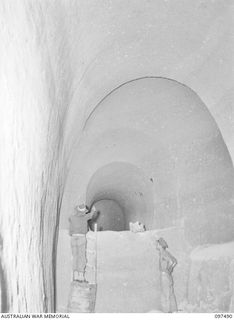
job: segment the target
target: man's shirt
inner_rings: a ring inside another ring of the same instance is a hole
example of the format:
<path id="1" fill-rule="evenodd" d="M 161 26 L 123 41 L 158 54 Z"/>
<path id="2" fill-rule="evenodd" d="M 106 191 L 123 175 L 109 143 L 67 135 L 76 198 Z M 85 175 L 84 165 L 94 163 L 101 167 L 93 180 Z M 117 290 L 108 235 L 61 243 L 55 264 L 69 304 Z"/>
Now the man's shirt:
<path id="1" fill-rule="evenodd" d="M 86 234 L 88 231 L 88 220 L 92 219 L 92 215 L 93 216 L 91 212 L 86 214 L 80 214 L 79 212 L 75 214 L 71 216 L 70 215 L 69 222 L 70 224 L 69 229 L 69 233 L 70 235 L 75 234 Z"/>

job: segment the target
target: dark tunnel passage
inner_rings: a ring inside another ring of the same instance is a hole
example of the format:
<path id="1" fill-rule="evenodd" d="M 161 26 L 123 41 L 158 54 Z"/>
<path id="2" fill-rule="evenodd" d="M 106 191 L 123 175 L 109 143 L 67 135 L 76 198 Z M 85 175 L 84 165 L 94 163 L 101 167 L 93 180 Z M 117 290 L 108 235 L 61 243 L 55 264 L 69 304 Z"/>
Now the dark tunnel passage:
<path id="1" fill-rule="evenodd" d="M 88 185 L 87 190 L 86 203 L 90 206 L 95 205 L 100 213 L 99 217 L 97 221 L 98 230 L 113 230 L 118 231 L 125 230 L 129 230 L 129 223 L 139 221 L 144 224 L 145 224 L 148 229 L 152 229 L 153 215 L 153 205 L 152 184 L 151 179 L 147 181 L 142 170 L 129 163 L 119 162 L 113 162 L 97 170 L 92 177 Z"/>
<path id="2" fill-rule="evenodd" d="M 97 231 L 107 231 L 105 230 L 120 231 L 127 230 L 126 219 L 124 210 L 121 207 L 118 203 L 119 202 L 109 199 L 104 199 L 94 202 L 93 204 L 99 213 L 98 217 L 94 221 L 90 221 L 89 224 L 91 230 L 94 231 L 94 225 L 96 222 L 97 226 Z"/>

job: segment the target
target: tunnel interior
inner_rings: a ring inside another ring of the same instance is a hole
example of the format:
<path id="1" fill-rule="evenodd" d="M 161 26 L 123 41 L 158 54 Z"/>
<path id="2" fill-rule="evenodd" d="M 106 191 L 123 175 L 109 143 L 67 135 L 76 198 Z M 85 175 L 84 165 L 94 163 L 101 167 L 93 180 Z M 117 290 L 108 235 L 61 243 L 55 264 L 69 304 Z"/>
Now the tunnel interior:
<path id="1" fill-rule="evenodd" d="M 125 215 L 125 214 L 122 208 L 118 203 L 117 201 L 109 199 L 104 199 L 96 201 L 93 204 L 98 212 L 98 216 L 97 219 L 89 221 L 89 226 L 92 231 L 96 231 L 94 225 L 96 222 L 97 226 L 97 231 L 105 231 L 109 230 L 116 231 L 120 231 L 127 230 Z"/>
<path id="2" fill-rule="evenodd" d="M 136 266 L 141 266 L 140 257 L 144 257 L 146 250 L 152 253 L 145 258 L 145 264 L 151 265 L 150 256 L 156 255 L 151 241 L 154 233 L 163 234 L 170 241 L 170 245 L 181 261 L 176 276 L 177 285 L 176 291 L 181 302 L 187 291 L 185 281 L 189 271 L 186 259 L 189 250 L 203 245 L 220 244 L 233 240 L 234 178 L 233 164 L 225 143 L 218 127 L 207 107 L 196 93 L 188 87 L 171 79 L 152 77 L 146 77 L 124 83 L 104 97 L 88 116 L 80 139 L 75 146 L 70 165 L 61 212 L 60 228 L 66 230 L 69 213 L 77 202 L 85 202 L 90 208 L 94 204 L 101 213 L 97 220 L 98 236 L 99 291 L 103 296 L 98 298 L 98 310 L 106 310 L 111 292 L 121 291 L 121 283 L 117 284 L 111 277 L 115 274 L 116 279 L 129 277 L 123 270 L 131 268 L 135 270 L 131 276 L 135 275 L 139 280 L 142 276 Z M 129 223 L 138 221 L 146 226 L 145 241 L 138 243 L 138 250 L 129 230 Z M 129 296 L 135 290 L 133 277 L 125 289 Z M 126 307 L 122 299 L 122 310 L 129 311 L 134 306 L 134 302 Z M 127 262 L 131 249 L 134 253 L 131 266 Z M 122 267 L 118 270 L 116 258 L 119 257 Z M 141 291 L 147 296 L 151 290 L 144 292 L 143 279 Z M 108 283 L 115 283 L 115 289 L 109 289 Z M 154 300 L 158 285 L 154 282 Z M 153 277 L 156 275 L 149 273 L 154 269 L 150 268 L 147 274 Z M 90 226 L 94 231 L 94 220 Z M 117 311 L 113 304 L 111 310 Z M 187 274 L 186 278 L 180 275 Z M 150 297 L 146 298 L 153 303 Z"/>
<path id="3" fill-rule="evenodd" d="M 97 221 L 98 228 L 103 223 L 109 225 L 110 230 L 114 230 L 118 231 L 123 230 L 129 230 L 129 223 L 139 221 L 144 224 L 150 229 L 153 217 L 152 189 L 150 181 L 146 181 L 141 170 L 134 165 L 123 162 L 113 162 L 97 170 L 92 177 L 87 187 L 86 202 L 90 207 L 93 204 L 99 208 L 101 204 L 100 217 L 100 221 L 98 218 Z M 111 213 L 111 209 L 107 214 L 109 204 L 115 204 L 116 209 L 119 208 L 117 213 L 118 217 L 112 216 L 116 213 Z"/>
<path id="4" fill-rule="evenodd" d="M 14 1 L 2 0 L 0 4 L 1 66 L 0 168 L 0 239 L 0 309 L 11 313 L 66 312 L 71 280 L 71 248 L 68 219 L 77 204 L 86 202 L 104 207 L 104 212 L 108 211 L 110 204 L 121 207 L 124 217 L 120 225 L 104 217 L 102 223 L 104 228 L 127 228 L 130 220 L 138 220 L 146 224 L 146 232 L 137 235 L 125 230 L 98 232 L 101 256 L 105 258 L 103 279 L 108 279 L 101 298 L 108 307 L 109 287 L 114 266 L 118 286 L 111 289 L 119 288 L 125 308 L 132 302 L 139 287 L 135 286 L 141 279 L 142 296 L 147 292 L 157 301 L 149 277 L 145 282 L 149 269 L 155 270 L 157 259 L 150 241 L 150 235 L 164 236 L 179 262 L 175 272 L 175 291 L 180 302 L 188 301 L 190 312 L 234 312 L 233 274 L 234 184 L 233 164 L 234 160 L 234 85 L 233 58 L 234 6 L 232 1 L 220 0 L 175 1 L 171 0 L 98 0 Z M 132 282 L 131 294 L 124 295 L 127 281 Z M 125 256 L 116 256 L 115 251 L 120 243 Z M 125 278 L 117 277 L 122 271 L 116 267 L 126 270 Z M 130 263 L 134 255 L 134 265 Z"/>
<path id="5" fill-rule="evenodd" d="M 234 172 L 231 159 L 217 125 L 206 106 L 194 91 L 184 85 L 169 79 L 153 77 L 148 77 L 130 81 L 122 85 L 111 92 L 97 105 L 89 116 L 84 127 L 82 136 L 74 149 L 66 184 L 64 200 L 62 206 L 60 227 L 66 227 L 68 216 L 77 201 L 85 201 L 89 205 L 99 200 L 110 199 L 117 202 L 123 209 L 125 217 L 125 228 L 132 222 L 138 221 L 145 224 L 147 230 L 179 226 L 183 227 L 188 241 L 192 246 L 205 243 L 217 243 L 234 239 L 232 229 L 233 225 L 232 212 L 233 208 Z"/>

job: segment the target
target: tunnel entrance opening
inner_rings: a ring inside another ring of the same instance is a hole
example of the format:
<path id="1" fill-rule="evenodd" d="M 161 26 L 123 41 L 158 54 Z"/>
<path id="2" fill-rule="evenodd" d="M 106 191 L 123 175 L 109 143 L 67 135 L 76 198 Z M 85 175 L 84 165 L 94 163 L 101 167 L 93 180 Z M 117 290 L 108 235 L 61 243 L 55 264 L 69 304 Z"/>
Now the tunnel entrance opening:
<path id="1" fill-rule="evenodd" d="M 94 225 L 97 224 L 97 231 L 105 231 L 109 230 L 114 231 L 122 231 L 126 230 L 126 222 L 125 215 L 124 211 L 117 201 L 109 199 L 105 199 L 97 201 L 92 205 L 94 205 L 96 209 L 99 213 L 98 218 L 89 222 L 89 226 L 92 231 L 94 231 Z"/>
<path id="2" fill-rule="evenodd" d="M 129 230 L 129 223 L 138 221 L 145 225 L 147 230 L 152 229 L 153 209 L 153 205 L 152 184 L 149 179 L 146 179 L 144 172 L 139 168 L 133 164 L 125 162 L 112 162 L 98 169 L 93 175 L 89 181 L 86 193 L 86 202 L 89 207 L 94 204 L 97 209 L 100 213 L 97 222 L 97 230 L 100 231 L 110 230 L 115 231 L 120 231 Z M 94 230 L 94 224 L 97 221 L 93 221 L 90 226 L 91 230 Z"/>

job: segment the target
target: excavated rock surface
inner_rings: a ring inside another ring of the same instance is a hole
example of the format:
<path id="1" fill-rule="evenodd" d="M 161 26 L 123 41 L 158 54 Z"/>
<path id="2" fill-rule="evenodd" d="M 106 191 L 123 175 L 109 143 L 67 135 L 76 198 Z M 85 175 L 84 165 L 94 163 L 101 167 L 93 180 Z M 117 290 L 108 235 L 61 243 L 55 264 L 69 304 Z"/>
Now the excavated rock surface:
<path id="1" fill-rule="evenodd" d="M 81 283 L 74 281 L 71 283 L 71 287 L 69 297 L 69 302 L 67 310 L 67 312 L 72 313 L 90 313 L 94 312 L 96 297 L 96 284 Z"/>
<path id="2" fill-rule="evenodd" d="M 224 244 L 207 246 L 208 247 L 198 248 L 191 253 L 191 263 L 188 286 L 188 300 L 189 304 L 186 309 L 195 312 L 229 312 L 233 311 L 231 301 L 233 294 L 233 282 L 234 272 L 233 268 L 234 260 L 234 242 Z"/>

